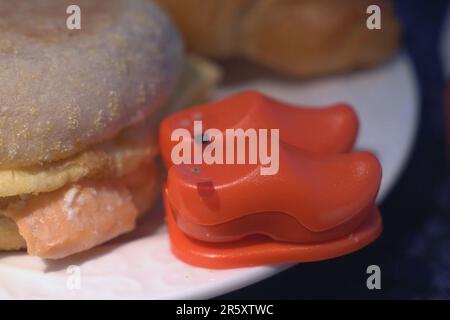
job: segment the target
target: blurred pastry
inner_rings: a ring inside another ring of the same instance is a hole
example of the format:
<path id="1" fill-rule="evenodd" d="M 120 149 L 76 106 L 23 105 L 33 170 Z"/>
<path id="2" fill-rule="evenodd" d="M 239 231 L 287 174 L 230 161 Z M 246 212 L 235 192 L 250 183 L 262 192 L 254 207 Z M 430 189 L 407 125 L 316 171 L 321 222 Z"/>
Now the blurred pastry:
<path id="1" fill-rule="evenodd" d="M 173 19 L 181 32 L 189 50 L 208 57 L 220 59 L 237 58 L 245 58 L 286 75 L 302 78 L 350 71 L 356 69 L 372 67 L 388 59 L 399 47 L 400 29 L 394 13 L 391 1 L 385 0 L 263 0 L 256 1 L 248 0 L 182 0 L 156 0 Z M 381 9 L 381 30 L 369 30 L 366 25 L 366 21 L 369 16 L 366 12 L 368 5 L 378 4 Z"/>

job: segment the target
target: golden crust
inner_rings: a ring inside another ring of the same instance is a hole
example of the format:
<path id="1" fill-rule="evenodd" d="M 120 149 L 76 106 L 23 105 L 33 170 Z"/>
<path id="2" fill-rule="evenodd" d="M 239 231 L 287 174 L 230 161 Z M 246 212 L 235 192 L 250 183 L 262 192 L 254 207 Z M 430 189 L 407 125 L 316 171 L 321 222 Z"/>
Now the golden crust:
<path id="1" fill-rule="evenodd" d="M 389 0 L 276 0 L 211 0 L 207 1 L 197 0 L 157 0 L 164 7 L 177 25 L 190 50 L 199 54 L 218 59 L 241 57 L 263 65 L 284 74 L 301 78 L 342 72 L 374 66 L 384 61 L 399 49 L 400 28 Z M 367 7 L 374 4 L 381 6 L 382 22 L 382 30 L 370 30 L 366 27 Z"/>
<path id="2" fill-rule="evenodd" d="M 271 0 L 266 0 L 257 3 L 244 23 L 243 45 L 243 55 L 251 60 L 271 67 L 285 74 L 301 76 L 313 76 L 331 73 L 338 73 L 359 68 L 370 67 L 375 65 L 391 56 L 399 47 L 399 27 L 393 15 L 393 11 L 388 1 L 356 0 L 346 0 L 342 1 L 328 0 L 313 1 Z M 381 7 L 382 17 L 382 30 L 368 30 L 366 24 L 367 15 L 365 10 L 369 5 L 378 3 Z"/>

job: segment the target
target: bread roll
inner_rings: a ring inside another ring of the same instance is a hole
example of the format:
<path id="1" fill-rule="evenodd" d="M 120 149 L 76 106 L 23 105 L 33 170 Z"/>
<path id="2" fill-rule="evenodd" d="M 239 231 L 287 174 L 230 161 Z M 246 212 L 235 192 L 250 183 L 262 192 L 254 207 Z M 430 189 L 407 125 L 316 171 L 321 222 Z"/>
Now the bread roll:
<path id="1" fill-rule="evenodd" d="M 124 128 L 136 123 L 164 104 L 173 91 L 180 72 L 182 60 L 182 44 L 176 31 L 165 14 L 153 3 L 143 0 L 80 0 L 75 2 L 81 7 L 81 30 L 68 30 L 66 26 L 66 8 L 74 1 L 28 0 L 7 1 L 1 0 L 0 5 L 0 110 L 0 168 L 22 167 L 65 158 L 101 141 L 111 138 Z"/>

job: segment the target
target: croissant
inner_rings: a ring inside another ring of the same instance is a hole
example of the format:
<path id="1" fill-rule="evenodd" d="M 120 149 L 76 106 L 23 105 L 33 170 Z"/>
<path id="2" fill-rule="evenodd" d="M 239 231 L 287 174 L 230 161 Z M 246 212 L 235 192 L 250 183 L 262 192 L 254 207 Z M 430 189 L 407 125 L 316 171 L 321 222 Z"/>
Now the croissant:
<path id="1" fill-rule="evenodd" d="M 267 67 L 283 74 L 300 78 L 347 72 L 352 70 L 371 67 L 379 64 L 388 59 L 399 48 L 400 29 L 390 0 L 386 0 L 247 0 L 156 0 L 173 19 L 183 36 L 189 50 L 208 57 L 218 59 L 243 58 Z M 365 24 L 370 15 L 366 12 L 369 5 L 379 5 L 381 14 L 381 29 L 369 30 Z"/>

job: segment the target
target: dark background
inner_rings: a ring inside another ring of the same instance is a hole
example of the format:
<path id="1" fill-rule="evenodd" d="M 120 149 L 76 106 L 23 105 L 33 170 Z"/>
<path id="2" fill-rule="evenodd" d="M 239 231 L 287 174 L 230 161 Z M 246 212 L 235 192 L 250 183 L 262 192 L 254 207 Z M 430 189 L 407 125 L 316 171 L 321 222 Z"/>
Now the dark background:
<path id="1" fill-rule="evenodd" d="M 438 52 L 438 43 L 449 0 L 396 0 L 396 9 L 403 28 L 403 38 L 405 49 L 413 60 L 419 82 L 421 93 L 421 122 L 415 146 L 408 165 L 395 187 L 381 205 L 384 222 L 384 231 L 380 239 L 365 249 L 350 255 L 327 261 L 300 264 L 282 273 L 256 284 L 220 297 L 226 299 L 450 299 L 450 189 L 449 170 L 445 156 L 445 140 L 443 101 L 445 82 L 442 64 Z M 372 264 L 380 265 L 381 271 L 381 290 L 368 290 L 366 286 L 366 267 Z"/>

